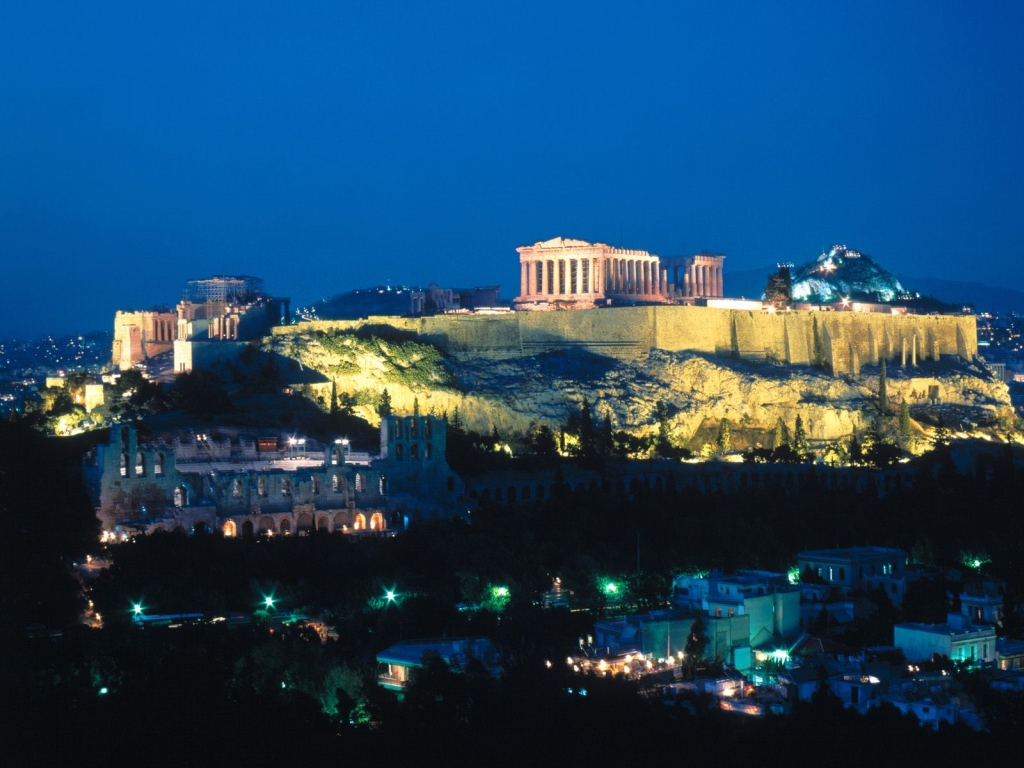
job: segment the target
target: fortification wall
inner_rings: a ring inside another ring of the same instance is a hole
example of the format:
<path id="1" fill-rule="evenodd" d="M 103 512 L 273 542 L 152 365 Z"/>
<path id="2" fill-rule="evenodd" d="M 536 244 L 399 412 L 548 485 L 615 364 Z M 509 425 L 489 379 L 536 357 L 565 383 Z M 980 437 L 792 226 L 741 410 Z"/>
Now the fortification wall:
<path id="1" fill-rule="evenodd" d="M 409 333 L 442 349 L 453 358 L 507 359 L 555 350 L 599 354 L 629 361 L 644 355 L 654 348 L 670 351 L 689 351 L 754 360 L 767 360 L 794 365 L 812 364 L 819 355 L 835 374 L 858 373 L 862 364 L 877 364 L 880 357 L 908 365 L 953 354 L 969 360 L 977 355 L 977 336 L 974 316 L 893 315 L 855 312 L 772 312 L 688 306 L 642 306 L 556 312 L 523 312 L 494 316 L 443 315 L 421 318 L 372 317 L 355 321 L 316 321 L 302 324 L 302 330 L 345 331 L 383 327 Z M 293 332 L 290 328 L 274 328 L 275 335 Z"/>

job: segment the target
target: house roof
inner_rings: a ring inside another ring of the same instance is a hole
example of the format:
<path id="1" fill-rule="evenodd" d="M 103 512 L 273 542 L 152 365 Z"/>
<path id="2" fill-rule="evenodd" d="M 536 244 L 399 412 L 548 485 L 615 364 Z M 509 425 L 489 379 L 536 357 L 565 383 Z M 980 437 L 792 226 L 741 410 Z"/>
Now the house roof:
<path id="1" fill-rule="evenodd" d="M 413 667 L 421 667 L 425 653 L 436 652 L 447 664 L 462 667 L 471 656 L 486 662 L 495 656 L 495 649 L 489 639 L 479 637 L 412 640 L 400 642 L 378 653 L 376 657 L 378 662 Z"/>

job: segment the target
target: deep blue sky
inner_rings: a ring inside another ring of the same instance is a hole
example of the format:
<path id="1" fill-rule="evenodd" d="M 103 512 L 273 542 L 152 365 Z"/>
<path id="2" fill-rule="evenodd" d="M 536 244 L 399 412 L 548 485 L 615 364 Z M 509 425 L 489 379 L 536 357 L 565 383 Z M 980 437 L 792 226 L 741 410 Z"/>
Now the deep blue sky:
<path id="1" fill-rule="evenodd" d="M 725 253 L 727 272 L 781 261 L 804 262 L 837 241 L 871 254 L 893 271 L 1024 288 L 1024 45 L 1024 4 L 1016 2 L 586 3 L 526 2 L 248 2 L 15 2 L 0 12 L 0 339 L 111 328 L 114 310 L 175 303 L 187 278 L 239 272 L 263 276 L 270 291 L 301 303 L 356 287 L 381 283 L 502 284 L 505 297 L 518 291 L 517 246 L 563 234 L 674 255 L 709 249 Z"/>

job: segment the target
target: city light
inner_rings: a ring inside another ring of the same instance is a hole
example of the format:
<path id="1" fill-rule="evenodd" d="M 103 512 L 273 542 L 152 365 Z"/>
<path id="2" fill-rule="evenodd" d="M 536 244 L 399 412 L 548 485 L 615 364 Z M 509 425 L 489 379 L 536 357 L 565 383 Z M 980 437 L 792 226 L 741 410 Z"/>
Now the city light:
<path id="1" fill-rule="evenodd" d="M 264 596 L 264 605 L 267 610 L 273 609 L 276 601 L 272 595 L 270 596 Z"/>

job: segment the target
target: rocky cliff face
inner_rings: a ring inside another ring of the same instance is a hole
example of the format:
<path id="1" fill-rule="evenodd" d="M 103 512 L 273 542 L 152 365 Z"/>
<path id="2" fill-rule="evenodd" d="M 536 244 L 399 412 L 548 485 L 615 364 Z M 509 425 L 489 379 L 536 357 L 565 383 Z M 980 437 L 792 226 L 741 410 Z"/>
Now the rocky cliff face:
<path id="1" fill-rule="evenodd" d="M 310 333 L 272 339 L 274 350 L 324 375 L 328 383 L 306 386 L 313 396 L 329 403 L 330 381 L 335 381 L 339 393 L 354 393 L 361 413 L 372 422 L 379 393 L 387 387 L 395 411 L 411 413 L 415 398 L 422 412 L 451 413 L 457 408 L 466 427 L 482 432 L 527 429 L 532 422 L 559 426 L 586 397 L 600 420 L 610 412 L 614 428 L 640 435 L 656 432 L 655 403 L 666 402 L 676 440 L 685 445 L 725 417 L 749 443 L 770 432 L 780 417 L 791 427 L 800 413 L 810 440 L 820 443 L 843 439 L 869 426 L 877 405 L 878 368 L 865 366 L 860 376 L 833 377 L 814 368 L 754 363 L 693 353 L 653 350 L 641 360 L 626 362 L 594 354 L 554 352 L 504 361 L 450 361 L 429 345 L 418 342 L 357 338 L 351 335 Z M 915 420 L 932 424 L 941 413 L 950 427 L 973 425 L 997 431 L 1012 415 L 1007 386 L 993 379 L 984 368 L 946 357 L 940 362 L 905 368 L 890 363 L 887 373 L 888 400 L 894 410 L 905 398 Z"/>

